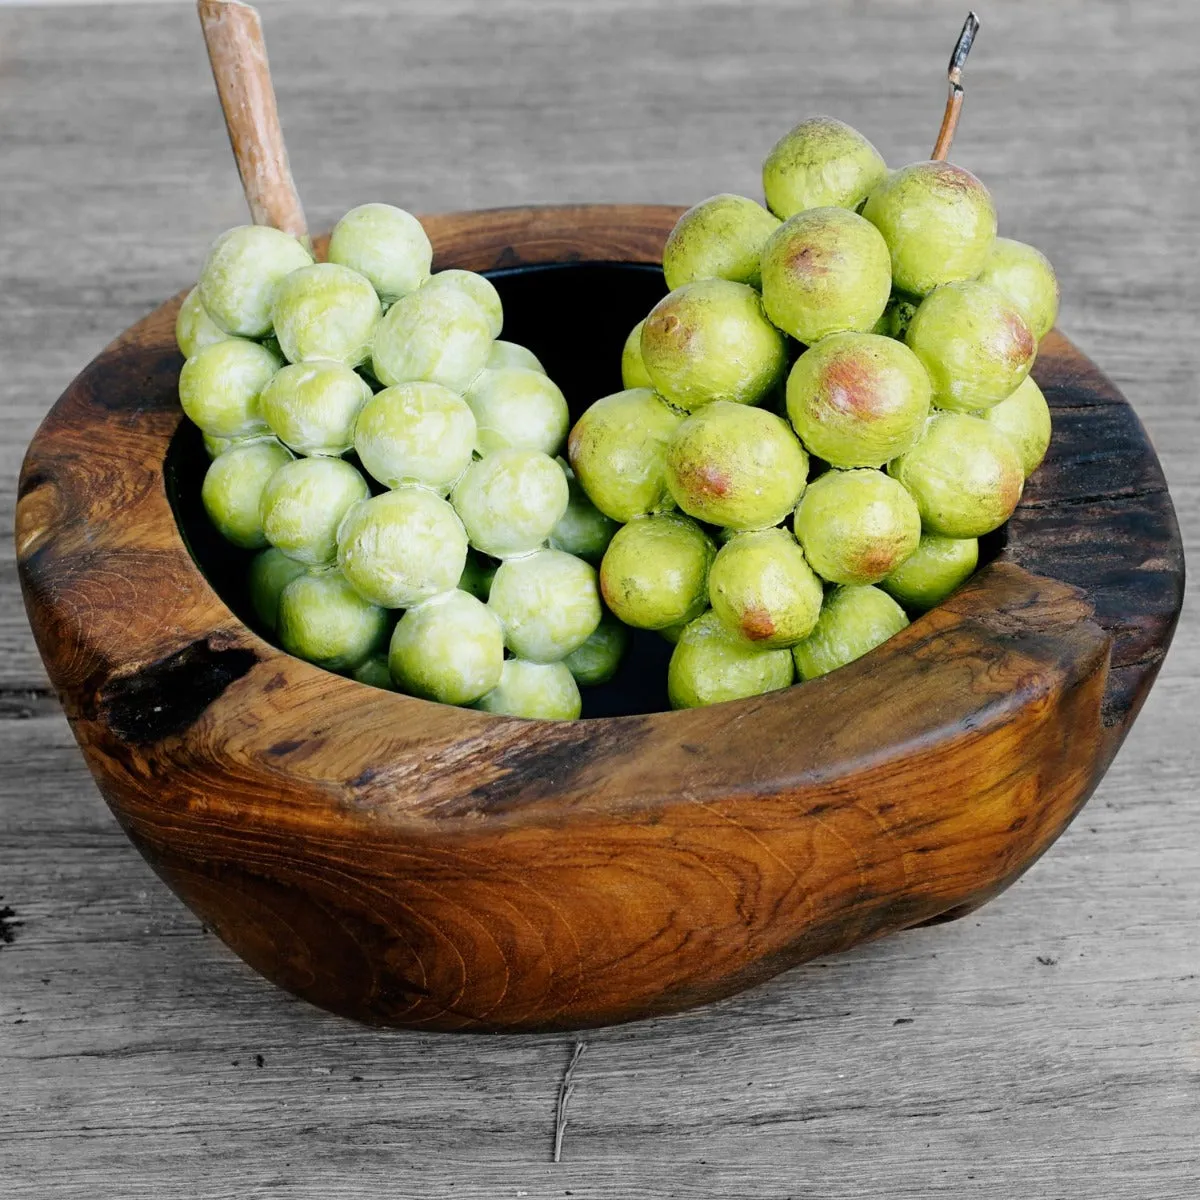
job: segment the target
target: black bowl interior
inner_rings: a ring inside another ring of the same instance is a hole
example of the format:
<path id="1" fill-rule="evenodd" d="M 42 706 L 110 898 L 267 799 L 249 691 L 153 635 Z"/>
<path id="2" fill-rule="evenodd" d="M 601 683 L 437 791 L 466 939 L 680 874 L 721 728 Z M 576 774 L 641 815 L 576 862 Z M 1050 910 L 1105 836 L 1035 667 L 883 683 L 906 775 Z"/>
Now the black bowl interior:
<path id="1" fill-rule="evenodd" d="M 566 395 L 573 423 L 592 402 L 621 388 L 620 357 L 627 333 L 667 291 L 660 268 L 625 263 L 565 263 L 511 268 L 486 273 L 500 292 L 506 317 L 502 337 L 530 348 Z M 237 617 L 269 640 L 273 640 L 254 614 L 245 584 L 252 553 L 232 547 L 210 526 L 199 497 L 208 460 L 199 430 L 185 420 L 170 444 L 164 466 L 168 495 L 186 545 L 203 573 Z M 584 718 L 653 712 L 667 709 L 666 669 L 672 647 L 657 634 L 632 629 L 630 648 L 616 677 L 606 685 L 582 689 Z"/>

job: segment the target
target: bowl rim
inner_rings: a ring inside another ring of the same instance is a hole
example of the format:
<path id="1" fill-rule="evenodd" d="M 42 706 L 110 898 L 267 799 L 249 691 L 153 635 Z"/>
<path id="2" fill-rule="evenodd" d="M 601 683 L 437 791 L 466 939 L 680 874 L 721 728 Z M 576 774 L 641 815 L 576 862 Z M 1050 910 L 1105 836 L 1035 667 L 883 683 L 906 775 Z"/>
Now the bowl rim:
<path id="1" fill-rule="evenodd" d="M 1047 516 L 1082 511 L 1080 495 L 1097 482 L 1060 473 L 1035 478 L 1010 522 L 1007 547 L 951 600 L 917 619 L 895 639 L 831 676 L 762 696 L 703 709 L 593 718 L 576 722 L 536 722 L 452 707 L 359 684 L 287 655 L 238 619 L 195 563 L 174 520 L 162 475 L 166 449 L 183 419 L 172 387 L 180 362 L 172 330 L 183 291 L 118 337 L 68 388 L 34 439 L 23 469 L 18 514 L 18 544 L 22 581 L 36 630 L 54 630 L 38 640 L 69 711 L 88 712 L 122 737 L 154 741 L 179 734 L 209 706 L 186 705 L 176 713 L 171 695 L 159 695 L 176 719 L 154 719 L 138 696 L 151 697 L 202 661 L 218 680 L 239 670 L 229 655 L 244 654 L 245 673 L 266 680 L 280 675 L 303 694 L 322 694 L 328 707 L 375 711 L 380 726 L 415 719 L 438 745 L 477 740 L 503 757 L 519 741 L 540 747 L 542 764 L 584 753 L 589 745 L 632 737 L 669 746 L 723 744 L 747 717 L 776 738 L 795 722 L 808 723 L 856 681 L 887 675 L 898 662 L 968 621 L 998 630 L 995 615 L 1013 607 L 1015 591 L 1043 595 L 1050 580 L 1056 604 L 1068 598 L 1100 618 L 1092 640 L 1105 642 L 1121 623 L 1142 635 L 1113 659 L 1136 667 L 1137 678 L 1109 703 L 1110 726 L 1122 733 L 1149 687 L 1178 615 L 1183 576 L 1182 551 L 1164 479 L 1145 433 L 1120 393 L 1056 330 L 1046 337 L 1035 373 L 1059 410 L 1082 404 L 1125 417 L 1125 429 L 1140 438 L 1140 488 L 1101 494 L 1098 502 L 1115 521 L 1125 507 L 1153 501 L 1153 528 L 1142 530 L 1143 561 L 1158 562 L 1161 592 L 1142 612 L 1112 613 L 1086 582 L 1057 571 L 1046 540 Z M 654 265 L 682 205 L 568 205 L 422 216 L 435 248 L 435 266 L 490 270 L 558 263 L 623 262 Z M 84 621 L 100 610 L 67 593 L 103 577 L 122 579 L 131 602 L 126 619 Z M 805 759 L 792 752 L 769 756 L 771 778 L 827 767 Z M 933 715 L 912 736 L 925 743 L 965 717 L 959 710 Z M 188 603 L 163 606 L 156 622 L 135 610 L 162 590 Z M 77 554 L 83 568 L 49 579 L 44 563 Z M 126 494 L 115 510 L 105 488 L 116 485 Z M 1156 646 L 1153 662 L 1143 652 L 1147 641 Z M 702 780 L 683 781 L 703 795 Z"/>

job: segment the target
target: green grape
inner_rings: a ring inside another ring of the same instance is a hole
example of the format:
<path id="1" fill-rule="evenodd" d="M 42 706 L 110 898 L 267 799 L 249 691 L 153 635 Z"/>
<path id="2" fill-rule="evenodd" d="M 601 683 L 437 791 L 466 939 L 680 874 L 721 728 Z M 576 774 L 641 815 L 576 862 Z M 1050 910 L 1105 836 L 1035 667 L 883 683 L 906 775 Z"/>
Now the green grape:
<path id="1" fill-rule="evenodd" d="M 560 457 L 558 462 L 568 480 L 569 494 L 568 507 L 550 534 L 549 543 L 552 548 L 564 551 L 591 562 L 599 562 L 618 528 L 618 523 L 607 516 L 594 506 L 580 484 L 574 472 Z"/>
<path id="2" fill-rule="evenodd" d="M 925 368 L 933 385 L 933 402 L 936 407 L 959 412 L 969 412 L 990 407 L 1009 397 L 1028 374 L 1036 356 L 1037 343 L 1023 319 L 998 291 L 977 281 L 966 281 L 940 286 L 921 303 L 906 332 L 905 340 Z"/>
<path id="3" fill-rule="evenodd" d="M 627 337 L 622 350 L 621 369 L 623 388 L 627 390 L 634 389 L 653 388 L 653 383 L 646 369 L 641 352 L 641 337 L 645 319 L 634 326 Z"/>
<path id="4" fill-rule="evenodd" d="M 786 366 L 785 340 L 764 314 L 762 300 L 752 287 L 722 279 L 700 279 L 682 286 L 657 303 L 643 323 L 640 346 L 644 366 L 658 392 L 674 406 L 690 411 L 717 399 L 752 405 L 760 401 L 781 378 Z"/>
<path id="5" fill-rule="evenodd" d="M 451 500 L 466 529 L 471 545 L 482 553 L 499 558 L 527 554 L 543 545 L 565 512 L 569 501 L 569 489 L 565 475 L 553 458 L 534 450 L 500 449 L 471 464 L 453 490 Z"/>
<path id="6" fill-rule="evenodd" d="M 763 165 L 763 187 L 768 206 L 778 217 L 786 219 L 803 210 L 833 206 L 856 210 L 887 174 L 886 164 L 874 146 L 853 128 L 835 119 L 821 116 L 803 121 L 778 141 L 769 153 Z"/>
<path id="7" fill-rule="evenodd" d="M 321 569 L 302 574 L 283 587 L 278 606 L 278 635 L 284 650 L 333 671 L 349 670 L 360 664 L 383 645 L 388 629 L 387 612 L 363 598 L 336 569 Z"/>
<path id="8" fill-rule="evenodd" d="M 444 497 L 470 464 L 477 426 L 470 408 L 461 396 L 438 383 L 413 382 L 384 389 L 368 399 L 358 418 L 353 444 L 366 472 L 390 489 L 406 484 L 420 484 Z"/>
<path id="9" fill-rule="evenodd" d="M 787 412 L 792 425 L 809 451 L 836 467 L 878 467 L 917 443 L 930 411 L 931 385 L 919 359 L 901 342 L 873 334 L 847 333 L 828 336 L 803 353 L 793 366 L 787 381 Z"/>
<path id="10" fill-rule="evenodd" d="M 831 470 L 814 481 L 807 489 L 796 510 L 794 522 L 795 534 L 810 565 L 822 578 L 834 583 L 857 585 L 875 584 L 896 569 L 918 547 L 921 531 L 921 516 L 916 501 L 896 480 L 877 470 L 858 469 L 847 471 Z"/>
<path id="11" fill-rule="evenodd" d="M 920 303 L 920 298 L 910 298 L 902 293 L 893 292 L 883 313 L 870 332 L 902 341 L 913 316 Z"/>
<path id="12" fill-rule="evenodd" d="M 493 690 L 479 700 L 475 707 L 483 711 L 527 719 L 574 720 L 580 716 L 582 705 L 577 683 L 565 663 L 534 663 L 514 658 L 504 661 L 500 682 Z"/>
<path id="13" fill-rule="evenodd" d="M 215 437 L 203 433 L 202 438 L 206 452 L 210 460 L 215 459 L 222 453 L 236 443 L 235 439 Z"/>
<path id="14" fill-rule="evenodd" d="M 685 629 L 690 622 L 683 622 L 655 631 L 661 637 L 671 645 L 676 645 Z"/>
<path id="15" fill-rule="evenodd" d="M 280 596 L 284 588 L 294 579 L 306 573 L 308 567 L 271 546 L 257 554 L 249 565 L 248 586 L 251 603 L 256 614 L 263 627 L 272 633 L 277 629 Z"/>
<path id="16" fill-rule="evenodd" d="M 466 592 L 453 590 L 432 598 L 407 611 L 396 626 L 391 639 L 388 660 L 391 673 L 399 688 L 412 695 L 448 704 L 463 705 L 472 703 L 499 685 L 504 662 L 504 642 L 500 622 L 484 603 Z"/>
<path id="17" fill-rule="evenodd" d="M 807 345 L 834 333 L 871 330 L 882 315 L 892 292 L 888 248 L 880 232 L 856 213 L 841 207 L 807 209 L 788 219 L 768 240 L 762 255 L 762 297 L 767 316 L 778 327 Z"/>
<path id="18" fill-rule="evenodd" d="M 275 290 L 280 281 L 293 271 L 312 264 L 312 255 L 294 236 L 268 226 L 251 225 L 237 227 L 224 233 L 212 244 L 201 272 L 198 286 L 203 307 L 217 326 L 238 337 L 261 338 L 271 331 L 271 313 Z"/>
<path id="19" fill-rule="evenodd" d="M 1050 262 L 1039 250 L 1018 241 L 997 237 L 978 277 L 980 281 L 998 290 L 1020 314 L 1037 340 L 1041 340 L 1053 326 L 1057 316 L 1060 296 L 1058 282 Z"/>
<path id="20" fill-rule="evenodd" d="M 1044 458 L 1050 444 L 1052 428 L 1051 414 L 1043 393 L 1031 376 L 1027 377 L 1009 397 L 989 409 L 976 414 L 1006 435 L 1016 449 L 1026 479 L 1033 474 Z"/>
<path id="21" fill-rule="evenodd" d="M 347 267 L 327 262 L 304 267 L 289 274 L 276 287 L 272 311 L 273 329 L 284 355 L 292 363 L 329 360 L 354 368 L 369 358 L 374 334 L 382 314 L 380 302 L 368 278 Z"/>
<path id="22" fill-rule="evenodd" d="M 466 564 L 467 540 L 460 521 L 448 503 L 423 487 L 401 487 L 357 504 L 345 515 L 337 534 L 337 561 L 348 581 L 367 599 L 386 608 L 407 608 L 454 588 Z"/>
<path id="23" fill-rule="evenodd" d="M 304 456 L 319 455 L 339 457 L 354 445 L 354 430 L 360 412 L 372 395 L 371 387 L 349 367 L 337 362 L 314 362 L 283 366 L 261 392 L 259 403 L 261 414 L 277 437 L 292 450 Z"/>
<path id="24" fill-rule="evenodd" d="M 405 210 L 384 203 L 368 203 L 350 210 L 335 226 L 330 239 L 328 253 L 329 261 L 352 269 L 368 279 L 381 300 L 390 304 L 422 286 L 430 275 L 432 248 L 428 238 L 417 219 Z"/>
<path id="25" fill-rule="evenodd" d="M 485 603 L 489 597 L 492 583 L 499 564 L 469 550 L 465 565 L 457 585 L 458 589 L 469 593 Z"/>
<path id="26" fill-rule="evenodd" d="M 610 614 L 605 613 L 596 629 L 583 644 L 562 660 L 580 686 L 594 686 L 608 682 L 615 675 L 628 644 L 628 629 Z"/>
<path id="27" fill-rule="evenodd" d="M 268 481 L 280 467 L 293 459 L 288 450 L 273 440 L 260 440 L 232 446 L 211 462 L 201 488 L 202 502 L 211 522 L 226 540 L 244 549 L 259 549 L 267 545 L 260 513 L 261 498 Z"/>
<path id="28" fill-rule="evenodd" d="M 376 653 L 369 656 L 351 672 L 352 677 L 358 682 L 386 691 L 395 691 L 395 686 L 392 679 L 387 656 L 380 653 Z"/>
<path id="29" fill-rule="evenodd" d="M 760 285 L 760 258 L 764 243 L 781 222 L 753 200 L 737 195 L 724 193 L 712 197 L 689 209 L 679 218 L 667 239 L 663 252 L 663 269 L 668 288 L 674 290 L 694 280 L 716 277 L 756 287 Z"/>
<path id="30" fill-rule="evenodd" d="M 595 569 L 572 555 L 553 549 L 544 549 L 531 554 L 503 561 L 494 577 L 488 603 L 504 628 L 506 646 L 518 657 L 535 662 L 558 662 L 583 644 L 600 623 L 601 609 Z"/>
<path id="31" fill-rule="evenodd" d="M 519 367 L 482 370 L 463 396 L 474 414 L 477 427 L 475 449 L 482 455 L 503 447 L 538 450 L 551 455 L 557 453 L 566 436 L 569 425 L 569 413 L 567 403 L 561 391 L 543 372 Z"/>
<path id="32" fill-rule="evenodd" d="M 438 383 L 460 393 L 464 391 L 486 363 L 491 350 L 492 340 L 487 320 L 480 307 L 463 292 L 450 287 L 433 288 L 427 285 L 401 298 L 390 307 L 376 329 L 371 365 L 373 375 L 386 386 L 419 381 Z"/>
<path id="33" fill-rule="evenodd" d="M 731 700 L 747 698 L 790 686 L 795 678 L 791 653 L 786 649 L 762 649 L 727 629 L 715 612 L 709 612 L 692 621 L 682 632 L 672 653 L 668 669 L 668 693 L 672 709 L 700 707 Z"/>
<path id="34" fill-rule="evenodd" d="M 666 484 L 665 467 L 666 447 L 683 418 L 669 407 L 649 388 L 635 388 L 612 394 L 593 403 L 574 426 L 567 441 L 570 463 L 591 502 L 607 517 L 623 523 L 637 516 L 673 508 L 675 503 Z"/>
<path id="35" fill-rule="evenodd" d="M 491 338 L 498 338 L 503 326 L 503 311 L 500 297 L 495 287 L 486 277 L 474 272 L 458 269 L 447 269 L 434 274 L 424 286 L 426 290 L 446 289 L 456 291 L 473 300 L 486 317 Z"/>
<path id="36" fill-rule="evenodd" d="M 792 653 L 800 680 L 811 680 L 849 664 L 897 634 L 909 624 L 907 617 L 895 600 L 875 586 L 842 586 L 834 589 L 828 594 L 815 628 L 808 638 L 793 647 Z"/>
<path id="37" fill-rule="evenodd" d="M 938 605 L 959 587 L 976 569 L 978 562 L 978 542 L 976 538 L 955 539 L 925 532 L 921 538 L 917 550 L 902 564 L 882 581 L 880 586 L 906 608 L 915 611 L 926 611 Z"/>
<path id="38" fill-rule="evenodd" d="M 711 524 L 741 530 L 764 528 L 780 523 L 792 509 L 804 489 L 808 468 L 808 456 L 785 421 L 760 409 L 717 401 L 692 414 L 678 427 L 666 454 L 666 482 L 678 506 L 692 517 Z"/>
<path id="39" fill-rule="evenodd" d="M 905 487 L 917 503 L 925 530 L 953 538 L 979 537 L 1002 525 L 1011 515 L 1021 496 L 1024 478 L 1020 459 L 1008 437 L 1000 429 L 977 417 L 951 412 L 934 413 L 918 446 L 889 463 L 887 471 Z"/>
<path id="40" fill-rule="evenodd" d="M 737 534 L 720 549 L 709 573 L 708 589 L 714 611 L 727 628 L 763 648 L 788 647 L 808 636 L 816 623 L 823 601 L 823 587 L 792 534 L 782 528 Z"/>
<path id="41" fill-rule="evenodd" d="M 259 396 L 281 365 L 281 360 L 257 343 L 237 338 L 230 339 L 205 346 L 185 361 L 179 377 L 179 397 L 184 413 L 205 433 L 215 437 L 237 438 L 268 431 L 259 409 Z"/>
<path id="42" fill-rule="evenodd" d="M 496 340 L 493 344 L 486 363 L 486 369 L 521 368 L 546 373 L 539 359 L 526 347 L 508 341 Z"/>
<path id="43" fill-rule="evenodd" d="M 177 316 L 175 328 L 176 342 L 185 359 L 190 357 L 205 346 L 226 340 L 231 336 L 215 323 L 205 310 L 201 301 L 198 287 L 194 287 L 183 301 Z"/>
<path id="44" fill-rule="evenodd" d="M 680 514 L 668 513 L 637 518 L 619 529 L 604 556 L 600 572 L 601 590 L 606 604 L 620 620 L 635 627 L 656 630 L 688 622 L 701 614 L 708 605 L 708 574 L 716 552 L 712 539 L 691 519 Z"/>
<path id="45" fill-rule="evenodd" d="M 985 264 L 996 234 L 996 213 L 987 188 L 969 171 L 944 161 L 917 162 L 893 172 L 872 191 L 863 209 L 863 216 L 880 230 L 890 251 L 893 281 L 896 287 L 921 298 L 943 284 L 976 277 Z"/>
<path id="46" fill-rule="evenodd" d="M 337 553 L 337 532 L 342 519 L 353 506 L 369 496 L 368 484 L 354 467 L 339 459 L 313 457 L 296 459 L 277 470 L 263 491 L 261 512 L 264 533 L 271 544 L 297 560 L 312 565 L 332 563 Z"/>

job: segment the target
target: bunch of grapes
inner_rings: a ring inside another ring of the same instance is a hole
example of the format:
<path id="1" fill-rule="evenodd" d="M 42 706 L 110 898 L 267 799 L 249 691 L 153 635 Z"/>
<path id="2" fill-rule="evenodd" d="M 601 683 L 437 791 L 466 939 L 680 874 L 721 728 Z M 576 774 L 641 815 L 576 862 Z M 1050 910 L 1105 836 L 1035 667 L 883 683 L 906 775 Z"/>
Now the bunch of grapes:
<path id="1" fill-rule="evenodd" d="M 1050 413 L 1029 369 L 1058 312 L 1058 286 L 1049 262 L 1031 246 L 997 237 L 993 199 L 974 174 L 944 161 L 922 161 L 889 173 L 875 146 L 842 122 L 820 117 L 794 127 L 769 153 L 763 169 L 766 208 L 745 196 L 719 194 L 684 213 L 667 240 L 662 263 L 670 293 L 630 332 L 621 361 L 624 390 L 595 402 L 569 434 L 570 465 L 598 511 L 621 524 L 600 564 L 602 598 L 623 623 L 659 632 L 676 644 L 667 673 L 672 706 L 689 707 L 758 694 L 825 674 L 869 652 L 954 591 L 977 567 L 980 538 L 1007 521 L 1050 442 Z"/>
<path id="2" fill-rule="evenodd" d="M 500 298 L 487 278 L 460 269 L 431 273 L 431 243 L 416 218 L 392 205 L 368 204 L 348 212 L 332 232 L 327 262 L 316 263 L 300 240 L 272 228 L 249 226 L 229 230 L 212 245 L 197 285 L 181 307 L 175 333 L 185 360 L 178 387 L 184 412 L 202 431 L 211 458 L 201 496 L 211 522 L 230 543 L 260 552 L 250 565 L 250 593 L 256 614 L 287 651 L 326 668 L 423 698 L 518 716 L 572 719 L 582 710 L 578 686 L 610 679 L 625 647 L 626 630 L 602 612 L 595 567 L 617 525 L 594 508 L 559 454 L 569 423 L 567 402 L 530 350 L 498 339 L 504 321 Z"/>

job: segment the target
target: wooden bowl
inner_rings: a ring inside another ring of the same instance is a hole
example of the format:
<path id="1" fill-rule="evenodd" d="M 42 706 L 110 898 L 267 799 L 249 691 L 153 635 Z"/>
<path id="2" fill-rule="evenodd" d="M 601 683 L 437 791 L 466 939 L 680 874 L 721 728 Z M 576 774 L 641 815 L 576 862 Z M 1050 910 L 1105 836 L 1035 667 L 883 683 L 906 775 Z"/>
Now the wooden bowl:
<path id="1" fill-rule="evenodd" d="M 450 1030 L 536 1030 L 588 1026 L 669 1012 L 735 992 L 804 960 L 918 924 L 964 915 L 1010 884 L 1053 842 L 1088 797 L 1122 741 L 1158 670 L 1180 610 L 1184 577 L 1180 537 L 1160 467 L 1136 416 L 1114 387 L 1059 333 L 1046 338 L 1035 372 L 1055 414 L 1054 445 L 1012 520 L 988 548 L 992 559 L 958 594 L 865 658 L 820 680 L 747 701 L 676 713 L 660 711 L 662 665 L 628 670 L 589 710 L 619 714 L 571 723 L 516 721 L 374 690 L 287 656 L 253 631 L 236 588 L 219 595 L 188 549 L 217 577 L 236 559 L 207 533 L 195 499 L 204 459 L 177 406 L 176 298 L 124 333 L 79 376 L 45 419 L 24 462 L 16 524 L 21 580 L 37 643 L 89 766 L 121 825 L 166 883 L 247 962 L 272 981 L 326 1009 L 372 1023 Z M 510 335 L 531 345 L 579 407 L 616 387 L 623 335 L 664 289 L 656 264 L 677 208 L 604 206 L 448 214 L 427 220 L 439 265 L 493 271 L 507 302 Z"/>

